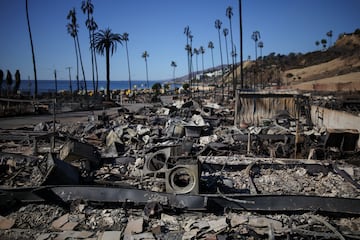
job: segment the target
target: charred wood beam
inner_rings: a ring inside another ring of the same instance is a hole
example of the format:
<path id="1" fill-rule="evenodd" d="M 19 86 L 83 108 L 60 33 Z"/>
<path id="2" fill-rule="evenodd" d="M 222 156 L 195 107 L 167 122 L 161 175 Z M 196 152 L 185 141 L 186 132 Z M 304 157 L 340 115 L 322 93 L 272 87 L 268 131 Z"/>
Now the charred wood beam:
<path id="1" fill-rule="evenodd" d="M 326 213 L 347 214 L 360 215 L 360 199 L 348 198 L 329 197 L 298 195 L 259 195 L 237 194 L 212 194 L 204 195 L 174 194 L 154 192 L 144 190 L 114 187 L 94 186 L 48 186 L 50 187 L 34 188 L 6 189 L 0 189 L 0 205 L 5 206 L 9 202 L 30 202 L 49 201 L 55 197 L 67 203 L 80 199 L 91 202 L 108 203 L 133 203 L 137 205 L 145 205 L 150 202 L 155 202 L 168 207 L 186 210 L 207 210 L 212 211 L 220 209 L 228 208 L 236 210 L 264 212 L 303 212 L 310 211 Z"/>

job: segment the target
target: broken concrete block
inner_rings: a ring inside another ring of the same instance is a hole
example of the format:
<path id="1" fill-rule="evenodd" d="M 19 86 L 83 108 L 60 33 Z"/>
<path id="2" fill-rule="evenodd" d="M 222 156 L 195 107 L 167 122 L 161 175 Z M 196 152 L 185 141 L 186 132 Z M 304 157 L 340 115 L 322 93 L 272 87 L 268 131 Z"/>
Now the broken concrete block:
<path id="1" fill-rule="evenodd" d="M 198 235 L 198 230 L 196 229 L 192 229 L 194 230 L 186 231 L 185 232 L 182 237 L 182 240 L 189 240 L 196 239 L 197 233 Z"/>
<path id="2" fill-rule="evenodd" d="M 143 228 L 144 220 L 143 218 L 140 218 L 136 219 L 129 221 L 124 231 L 124 235 L 130 235 L 143 232 Z"/>
<path id="3" fill-rule="evenodd" d="M 226 219 L 226 217 L 222 217 L 222 218 L 216 220 L 212 220 L 208 222 L 211 230 L 212 230 L 216 233 L 220 232 L 227 228 L 228 226 Z"/>
<path id="4" fill-rule="evenodd" d="M 106 231 L 101 234 L 98 239 L 101 240 L 120 240 L 121 238 L 121 236 L 122 232 L 120 231 Z"/>
<path id="5" fill-rule="evenodd" d="M 153 234 L 149 232 L 144 232 L 146 233 L 135 234 L 130 236 L 128 235 L 124 235 L 124 240 L 131 240 L 129 239 L 134 240 L 154 240 L 156 239 Z"/>
<path id="6" fill-rule="evenodd" d="M 0 230 L 5 230 L 10 229 L 14 226 L 15 222 L 15 220 L 10 218 L 5 218 L 7 217 L 0 216 Z"/>
<path id="7" fill-rule="evenodd" d="M 94 235 L 95 234 L 94 232 L 84 231 L 62 231 L 64 232 L 59 232 L 54 240 L 59 240 L 76 239 L 88 239 Z"/>
<path id="8" fill-rule="evenodd" d="M 51 227 L 56 230 L 61 230 L 61 227 L 67 223 L 68 221 L 69 215 L 68 213 L 64 215 L 52 222 Z"/>
<path id="9" fill-rule="evenodd" d="M 230 225 L 232 228 L 237 226 L 243 224 L 247 223 L 248 219 L 248 216 L 241 215 L 237 214 L 232 214 L 230 217 Z"/>
<path id="10" fill-rule="evenodd" d="M 282 223 L 279 221 L 271 219 L 264 217 L 254 217 L 250 216 L 249 219 L 248 225 L 257 228 L 263 228 L 271 226 L 269 225 L 271 224 L 274 229 L 281 229 L 282 227 Z"/>
<path id="11" fill-rule="evenodd" d="M 108 147 L 112 145 L 112 144 L 116 142 L 118 143 L 122 143 L 121 139 L 120 139 L 119 135 L 112 130 L 107 134 L 106 139 L 106 146 Z"/>
<path id="12" fill-rule="evenodd" d="M 74 230 L 74 228 L 80 223 L 76 222 L 68 221 L 70 222 L 65 223 L 60 229 L 63 231 L 70 231 Z"/>

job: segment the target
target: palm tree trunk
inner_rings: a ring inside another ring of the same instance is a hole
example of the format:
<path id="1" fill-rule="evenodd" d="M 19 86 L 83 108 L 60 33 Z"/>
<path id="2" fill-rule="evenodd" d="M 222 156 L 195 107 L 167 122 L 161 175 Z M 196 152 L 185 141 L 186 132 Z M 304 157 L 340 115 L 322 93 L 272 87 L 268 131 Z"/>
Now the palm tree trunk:
<path id="1" fill-rule="evenodd" d="M 232 57 L 232 67 L 231 71 L 232 69 L 233 86 L 233 96 L 235 99 L 236 83 L 237 79 L 235 77 L 235 56 L 233 56 L 233 52 L 235 54 L 234 44 L 233 41 L 232 24 L 231 18 L 229 18 L 230 26 L 231 45 L 232 52 L 231 50 Z"/>
<path id="2" fill-rule="evenodd" d="M 110 101 L 110 49 L 108 48 L 106 48 L 106 80 L 107 78 L 106 89 L 107 93 L 106 94 L 106 100 L 109 101 Z"/>
<path id="3" fill-rule="evenodd" d="M 220 33 L 220 29 L 218 29 L 218 35 L 219 41 L 220 53 L 221 63 L 222 75 L 221 73 L 222 79 L 222 100 L 224 100 L 224 94 L 225 82 L 224 78 L 223 74 L 224 76 L 223 62 L 222 53 L 221 40 Z"/>
<path id="4" fill-rule="evenodd" d="M 127 41 L 125 40 L 126 51 L 127 57 L 128 68 L 129 82 L 128 80 L 129 84 L 129 88 L 131 92 L 132 89 L 131 79 L 130 66 L 129 59 L 128 48 Z"/>
<path id="5" fill-rule="evenodd" d="M 96 94 L 95 76 L 94 65 L 94 50 L 92 42 L 92 35 L 90 29 L 89 31 L 90 46 L 91 56 L 92 72 L 92 78 L 93 86 L 94 94 Z"/>
<path id="6" fill-rule="evenodd" d="M 83 78 L 85 91 L 85 95 L 87 95 L 87 85 L 85 76 L 85 72 L 84 70 L 82 58 L 81 53 L 79 41 L 79 39 L 77 35 L 76 37 L 78 48 L 80 63 L 82 71 Z"/>
<path id="7" fill-rule="evenodd" d="M 205 82 L 204 75 L 204 53 L 202 53 L 202 76 L 201 74 L 202 78 L 202 83 L 203 97 L 205 92 L 204 85 L 204 80 Z"/>
<path id="8" fill-rule="evenodd" d="M 77 93 L 78 93 L 80 88 L 79 79 L 79 63 L 78 50 L 75 36 L 73 39 L 74 39 L 74 43 L 76 56 L 76 60 L 77 72 L 76 76 L 77 84 Z"/>
<path id="9" fill-rule="evenodd" d="M 228 50 L 227 38 L 225 35 L 226 52 L 227 58 L 227 66 L 229 66 Z M 228 82 L 228 96 L 230 92 L 230 85 Z"/>
<path id="10" fill-rule="evenodd" d="M 97 60 L 95 48 L 94 46 L 93 48 L 94 64 L 95 64 L 96 80 L 96 86 L 95 90 L 96 89 L 95 91 L 97 94 L 98 90 L 98 71 Z M 94 37 L 95 31 L 92 31 L 92 39 L 94 43 Z"/>
<path id="11" fill-rule="evenodd" d="M 150 88 L 149 86 L 148 73 L 148 69 L 147 58 L 145 58 L 146 68 L 146 73 L 147 83 L 147 87 Z"/>
<path id="12" fill-rule="evenodd" d="M 34 96 L 36 99 L 36 97 L 38 93 L 37 73 L 36 68 L 35 56 L 33 43 L 31 30 L 29 17 L 28 8 L 28 0 L 26 0 L 26 13 L 28 29 L 30 40 L 31 49 L 32 53 L 33 70 L 34 72 L 34 83 L 35 85 Z"/>

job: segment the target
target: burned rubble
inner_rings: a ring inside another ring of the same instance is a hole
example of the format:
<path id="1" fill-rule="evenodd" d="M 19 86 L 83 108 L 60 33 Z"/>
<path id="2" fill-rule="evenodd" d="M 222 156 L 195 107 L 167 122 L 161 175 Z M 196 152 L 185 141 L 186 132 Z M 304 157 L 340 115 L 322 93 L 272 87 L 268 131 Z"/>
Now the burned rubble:
<path id="1" fill-rule="evenodd" d="M 242 118 L 238 119 L 232 108 L 205 101 L 190 99 L 177 99 L 169 103 L 125 105 L 111 110 L 105 110 L 99 115 L 89 112 L 87 121 L 74 124 L 64 124 L 56 121 L 39 123 L 31 129 L 1 130 L 0 135 L 0 210 L 0 239 L 7 239 L 203 239 L 271 239 L 280 238 L 307 239 L 311 237 L 315 239 L 358 239 L 360 235 L 360 166 L 352 163 L 360 158 L 357 150 L 358 132 L 354 130 L 342 131 L 318 128 L 312 124 L 303 98 L 284 95 L 275 102 L 282 110 L 273 109 L 263 114 L 262 118 L 244 108 L 254 109 L 255 102 L 245 93 L 240 111 Z M 272 101 L 260 96 L 256 100 L 271 108 Z M 297 104 L 301 105 L 301 109 L 294 109 Z"/>

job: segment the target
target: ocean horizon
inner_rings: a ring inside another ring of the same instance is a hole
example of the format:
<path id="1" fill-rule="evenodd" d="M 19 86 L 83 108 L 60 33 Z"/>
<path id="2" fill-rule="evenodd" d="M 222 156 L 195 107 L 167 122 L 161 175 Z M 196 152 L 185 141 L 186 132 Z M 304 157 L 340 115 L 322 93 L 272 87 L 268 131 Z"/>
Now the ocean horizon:
<path id="1" fill-rule="evenodd" d="M 38 80 L 38 92 L 39 94 L 43 93 L 54 92 L 56 91 L 55 80 Z M 149 88 L 146 80 L 132 80 L 131 83 L 132 89 L 136 88 L 137 89 L 142 89 L 151 88 L 155 83 L 159 83 L 163 84 L 167 80 L 159 80 L 155 81 L 153 80 L 149 81 Z M 124 90 L 129 89 L 129 82 L 126 80 L 110 80 L 110 90 Z M 20 86 L 19 90 L 22 92 L 27 92 L 34 93 L 34 80 L 22 80 Z M 57 91 L 70 91 L 70 80 L 57 80 Z M 98 90 L 106 90 L 106 80 L 99 80 L 98 85 Z M 87 90 L 90 91 L 94 89 L 92 80 L 87 80 L 86 82 L 87 86 Z M 72 91 L 77 91 L 77 80 L 71 80 Z M 79 80 L 79 90 L 84 90 L 84 84 L 83 80 Z"/>

